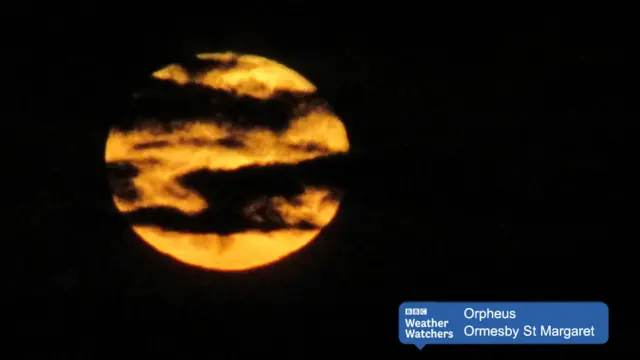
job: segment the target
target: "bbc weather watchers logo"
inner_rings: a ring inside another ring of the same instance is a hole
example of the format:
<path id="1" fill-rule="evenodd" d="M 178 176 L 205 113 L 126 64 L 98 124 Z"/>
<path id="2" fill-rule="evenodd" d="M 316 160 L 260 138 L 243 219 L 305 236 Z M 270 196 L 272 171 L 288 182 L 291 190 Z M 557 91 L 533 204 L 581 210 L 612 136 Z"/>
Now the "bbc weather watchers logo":
<path id="1" fill-rule="evenodd" d="M 427 308 L 405 308 L 405 316 L 418 315 L 427 315 L 428 311 L 427 312 Z"/>

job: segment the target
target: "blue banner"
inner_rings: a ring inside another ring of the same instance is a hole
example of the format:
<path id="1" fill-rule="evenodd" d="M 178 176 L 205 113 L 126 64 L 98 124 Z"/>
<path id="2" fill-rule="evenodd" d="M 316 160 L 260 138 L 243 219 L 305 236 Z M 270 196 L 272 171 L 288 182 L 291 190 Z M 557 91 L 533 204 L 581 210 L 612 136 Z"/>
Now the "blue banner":
<path id="1" fill-rule="evenodd" d="M 609 321 L 608 306 L 602 302 L 426 302 L 404 302 L 399 308 L 399 338 L 402 343 L 415 345 L 421 349 L 426 345 L 447 344 L 603 344 L 608 341 Z"/>

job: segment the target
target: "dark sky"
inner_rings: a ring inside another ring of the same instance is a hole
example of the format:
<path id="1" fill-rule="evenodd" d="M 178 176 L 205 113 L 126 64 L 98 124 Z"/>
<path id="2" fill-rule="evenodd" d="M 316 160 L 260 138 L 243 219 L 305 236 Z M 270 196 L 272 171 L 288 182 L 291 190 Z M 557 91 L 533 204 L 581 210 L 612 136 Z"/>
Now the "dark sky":
<path id="1" fill-rule="evenodd" d="M 627 20 L 617 17 L 508 19 L 390 13 L 355 18 L 330 12 L 270 12 L 258 7 L 242 19 L 217 13 L 198 21 L 191 17 L 172 21 L 101 16 L 96 12 L 84 17 L 56 16 L 18 32 L 10 41 L 12 67 L 6 69 L 7 91 L 18 95 L 6 110 L 12 145 L 7 154 L 13 186 L 6 218 L 19 230 L 5 235 L 4 281 L 15 335 L 32 342 L 32 348 L 48 353 L 48 343 L 89 354 L 135 346 L 182 358 L 204 351 L 211 358 L 225 354 L 291 354 L 302 358 L 318 354 L 387 354 L 393 358 L 428 356 L 512 356 L 524 351 L 541 356 L 558 352 L 574 355 L 603 352 L 629 341 L 631 333 L 622 328 L 628 318 L 621 312 L 636 255 L 625 227 L 637 218 L 626 204 L 631 186 L 625 154 L 638 113 L 629 96 L 636 69 L 631 70 Z M 159 254 L 134 237 L 112 204 L 103 157 L 108 129 L 127 113 L 129 96 L 156 68 L 194 53 L 225 49 L 275 58 L 309 78 L 346 124 L 353 150 L 350 156 L 318 165 L 319 172 L 346 190 L 339 214 L 312 245 L 272 267 L 241 274 L 223 274 L 190 268 Z M 611 341 L 606 347 L 438 347 L 421 350 L 398 343 L 396 310 L 403 301 L 595 300 L 608 302 L 611 310 Z"/>

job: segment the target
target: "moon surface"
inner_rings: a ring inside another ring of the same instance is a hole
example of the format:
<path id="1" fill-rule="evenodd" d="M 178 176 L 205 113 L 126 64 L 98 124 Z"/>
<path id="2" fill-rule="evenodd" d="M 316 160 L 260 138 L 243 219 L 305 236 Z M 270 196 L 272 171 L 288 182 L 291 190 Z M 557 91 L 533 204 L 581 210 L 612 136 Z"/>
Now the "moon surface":
<path id="1" fill-rule="evenodd" d="M 332 155 L 349 152 L 349 143 L 345 126 L 316 93 L 316 87 L 298 73 L 275 61 L 263 57 L 230 53 L 198 54 L 183 63 L 171 64 L 151 74 L 149 88 L 135 94 L 136 110 L 129 127 L 112 127 L 106 143 L 105 156 L 117 209 L 130 220 L 135 233 L 156 250 L 192 266 L 223 271 L 240 271 L 267 265 L 292 254 L 311 242 L 336 215 L 340 198 L 336 189 L 288 177 L 289 172 L 279 172 Z"/>

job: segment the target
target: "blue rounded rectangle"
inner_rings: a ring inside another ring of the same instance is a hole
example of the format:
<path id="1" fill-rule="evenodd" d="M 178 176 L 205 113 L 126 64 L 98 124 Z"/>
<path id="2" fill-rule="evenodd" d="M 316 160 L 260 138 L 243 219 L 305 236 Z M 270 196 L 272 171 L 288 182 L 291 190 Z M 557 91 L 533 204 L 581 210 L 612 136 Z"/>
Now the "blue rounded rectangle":
<path id="1" fill-rule="evenodd" d="M 607 343 L 609 335 L 609 315 L 608 306 L 602 302 L 404 302 L 399 307 L 399 338 L 402 343 L 415 345 L 421 349 L 426 345 L 447 344 L 599 344 Z"/>

